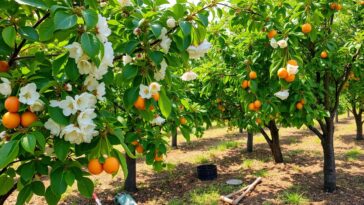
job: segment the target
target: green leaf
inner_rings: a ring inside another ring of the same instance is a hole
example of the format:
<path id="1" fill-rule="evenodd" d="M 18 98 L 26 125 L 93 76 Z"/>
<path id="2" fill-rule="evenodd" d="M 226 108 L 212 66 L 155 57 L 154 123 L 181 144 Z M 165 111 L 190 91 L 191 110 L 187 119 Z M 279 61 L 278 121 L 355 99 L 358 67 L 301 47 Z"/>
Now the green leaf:
<path id="1" fill-rule="evenodd" d="M 0 169 L 2 169 L 4 168 L 17 157 L 19 150 L 19 146 L 18 141 L 11 141 L 7 143 L 2 145 L 2 146 L 0 149 L 0 156 L 3 156 L 1 157 L 0 158 Z"/>
<path id="2" fill-rule="evenodd" d="M 66 158 L 68 154 L 70 146 L 71 146 L 70 143 L 62 139 L 56 138 L 55 137 L 54 147 L 54 151 L 58 159 L 61 159 L 59 160 L 64 161 Z"/>
<path id="3" fill-rule="evenodd" d="M 67 171 L 65 174 L 65 180 L 68 185 L 68 186 L 72 186 L 74 182 L 75 178 L 75 176 L 71 171 Z"/>
<path id="4" fill-rule="evenodd" d="M 59 201 L 61 196 L 56 194 L 52 191 L 51 187 L 49 186 L 46 191 L 45 194 L 45 198 L 48 204 L 49 205 L 57 205 Z"/>
<path id="5" fill-rule="evenodd" d="M 171 112 L 172 106 L 172 104 L 169 98 L 168 98 L 164 89 L 161 89 L 160 94 L 160 100 L 159 98 L 158 104 L 164 117 L 168 118 Z"/>
<path id="6" fill-rule="evenodd" d="M 46 142 L 44 135 L 40 132 L 33 132 L 32 134 L 35 138 L 41 148 L 41 150 L 45 151 L 43 150 L 45 150 L 45 146 Z"/>
<path id="7" fill-rule="evenodd" d="M 125 156 L 119 151 L 115 149 L 112 151 L 114 151 L 114 155 L 118 157 L 119 162 L 120 161 L 124 176 L 125 180 L 126 179 L 128 175 L 128 171 L 127 167 L 126 160 Z"/>
<path id="8" fill-rule="evenodd" d="M 1 183 L 0 190 L 0 196 L 4 195 L 5 194 L 12 188 L 14 184 L 14 180 L 13 178 L 8 176 L 4 174 L 0 176 L 0 185 Z"/>
<path id="9" fill-rule="evenodd" d="M 85 0 L 85 4 L 90 6 L 91 8 L 96 9 L 98 8 L 99 4 L 97 0 Z"/>
<path id="10" fill-rule="evenodd" d="M 25 204 L 25 203 L 31 194 L 32 193 L 31 188 L 31 187 L 32 186 L 28 185 L 22 188 L 17 197 L 17 200 L 16 205 L 21 205 Z"/>
<path id="11" fill-rule="evenodd" d="M 36 8 L 45 10 L 49 8 L 48 7 L 42 0 L 15 0 L 16 2 L 20 4 L 29 6 L 34 7 Z"/>
<path id="12" fill-rule="evenodd" d="M 162 26 L 159 24 L 152 24 L 151 27 L 153 33 L 156 38 L 159 38 L 161 34 Z"/>
<path id="13" fill-rule="evenodd" d="M 31 41 L 37 41 L 39 40 L 39 36 L 37 32 L 34 28 L 27 26 L 23 26 L 25 27 L 20 27 L 19 30 L 19 34 L 25 39 Z"/>
<path id="14" fill-rule="evenodd" d="M 98 21 L 98 16 L 95 10 L 87 9 L 85 10 L 83 10 L 82 13 L 85 23 L 87 27 L 87 29 L 91 29 L 95 27 Z"/>
<path id="15" fill-rule="evenodd" d="M 97 37 L 93 34 L 89 33 L 83 33 L 81 37 L 81 44 L 82 48 L 90 58 L 94 58 L 95 57 L 99 54 L 101 47 L 100 42 Z"/>
<path id="16" fill-rule="evenodd" d="M 19 167 L 18 171 L 19 170 L 21 178 L 25 181 L 30 181 L 34 175 L 35 171 L 35 166 L 34 162 L 31 162 L 23 164 Z"/>
<path id="17" fill-rule="evenodd" d="M 150 57 L 156 65 L 160 65 L 161 61 L 162 62 L 164 54 L 162 53 L 164 52 L 156 51 L 152 51 L 154 52 L 150 52 L 148 53 Z"/>
<path id="18" fill-rule="evenodd" d="M 134 66 L 128 64 L 128 66 L 127 64 L 123 70 L 122 75 L 125 80 L 130 80 L 134 78 L 138 73 L 138 68 Z"/>
<path id="19" fill-rule="evenodd" d="M 186 11 L 186 7 L 181 4 L 178 3 L 176 4 L 172 7 L 172 10 L 175 15 L 176 19 L 178 19 L 184 17 Z"/>
<path id="20" fill-rule="evenodd" d="M 27 134 L 23 136 L 21 140 L 21 144 L 24 149 L 25 150 L 30 153 L 33 154 L 34 154 L 34 150 L 36 145 L 36 138 L 31 134 Z"/>
<path id="21" fill-rule="evenodd" d="M 11 27 L 5 27 L 7 28 L 3 29 L 2 34 L 3 39 L 5 43 L 9 46 L 13 48 L 15 45 L 16 36 L 16 32 L 14 28 L 14 27 L 9 26 Z"/>
<path id="22" fill-rule="evenodd" d="M 53 192 L 58 195 L 62 195 L 66 190 L 67 188 L 67 184 L 65 180 L 65 173 L 63 168 L 61 167 L 52 172 L 50 176 L 51 180 L 51 187 Z"/>
<path id="23" fill-rule="evenodd" d="M 58 30 L 65 30 L 71 28 L 76 25 L 77 21 L 77 17 L 75 14 L 71 14 L 66 12 L 62 10 L 58 10 L 54 17 L 54 21 L 55 29 Z"/>
<path id="24" fill-rule="evenodd" d="M 65 71 L 68 78 L 69 79 L 74 82 L 78 80 L 79 80 L 80 75 L 79 71 L 77 67 L 77 65 L 74 59 L 69 59 L 66 65 L 65 66 Z"/>
<path id="25" fill-rule="evenodd" d="M 77 180 L 77 186 L 80 193 L 82 195 L 88 198 L 91 198 L 94 190 L 94 185 L 92 181 L 88 178 L 82 177 Z"/>
<path id="26" fill-rule="evenodd" d="M 63 115 L 62 109 L 61 109 L 58 107 L 54 107 L 48 106 L 48 112 L 51 118 L 52 119 L 57 123 L 61 125 L 68 125 L 69 123 L 69 119 Z"/>
<path id="27" fill-rule="evenodd" d="M 60 73 L 59 72 L 64 64 L 67 60 L 68 58 L 68 54 L 66 53 L 64 54 L 59 56 L 53 61 L 52 66 L 52 70 L 53 76 L 57 77 L 56 76 Z"/>
<path id="28" fill-rule="evenodd" d="M 192 24 L 189 22 L 185 21 L 181 21 L 179 24 L 181 28 L 184 35 L 185 36 L 187 36 L 191 34 Z"/>
<path id="29" fill-rule="evenodd" d="M 206 27 L 208 26 L 208 14 L 207 16 L 203 14 L 199 13 L 198 16 L 203 25 Z"/>
<path id="30" fill-rule="evenodd" d="M 185 139 L 189 142 L 190 140 L 190 131 L 187 129 L 181 126 L 180 128 L 181 132 Z"/>
<path id="31" fill-rule="evenodd" d="M 139 87 L 135 87 L 131 88 L 127 90 L 126 91 L 124 95 L 124 101 L 127 109 L 130 109 L 133 105 L 136 100 L 137 100 L 138 96 L 138 91 Z"/>
<path id="32" fill-rule="evenodd" d="M 54 36 L 53 33 L 55 29 L 55 27 L 54 23 L 51 19 L 47 19 L 38 27 L 39 39 L 42 42 L 51 40 L 53 37 Z"/>
<path id="33" fill-rule="evenodd" d="M 44 184 L 40 181 L 35 181 L 31 183 L 31 187 L 34 194 L 35 193 L 36 195 L 43 196 L 44 196 L 45 192 L 45 188 Z"/>

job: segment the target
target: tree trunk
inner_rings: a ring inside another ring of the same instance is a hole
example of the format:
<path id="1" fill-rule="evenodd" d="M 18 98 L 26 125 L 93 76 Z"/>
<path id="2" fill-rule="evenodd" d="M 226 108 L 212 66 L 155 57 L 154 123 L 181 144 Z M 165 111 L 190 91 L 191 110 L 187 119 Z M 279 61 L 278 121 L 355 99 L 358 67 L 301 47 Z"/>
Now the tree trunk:
<path id="1" fill-rule="evenodd" d="M 177 128 L 172 128 L 171 135 L 172 133 L 172 141 L 171 144 L 172 142 L 172 147 L 175 148 L 177 148 Z"/>
<path id="2" fill-rule="evenodd" d="M 130 157 L 126 154 L 126 160 L 128 172 L 128 175 L 125 181 L 124 187 L 127 192 L 135 192 L 137 191 L 136 180 L 136 159 L 134 159 Z M 135 155 L 135 150 L 133 154 Z"/>
<path id="3" fill-rule="evenodd" d="M 275 162 L 278 163 L 282 163 L 284 162 L 283 157 L 280 146 L 279 139 L 279 130 L 276 125 L 275 121 L 271 120 L 268 125 L 267 127 L 269 128 L 271 136 L 271 140 L 265 131 L 261 128 L 261 132 L 265 138 L 270 148 Z"/>
<path id="4" fill-rule="evenodd" d="M 336 175 L 334 147 L 333 140 L 334 142 L 334 125 L 332 117 L 331 119 L 326 121 L 326 132 L 324 132 L 321 142 L 323 148 L 324 156 L 324 188 L 325 192 L 333 193 L 336 189 Z"/>
<path id="5" fill-rule="evenodd" d="M 249 132 L 248 131 L 247 140 L 247 152 L 252 153 L 253 151 L 253 133 Z"/>
<path id="6" fill-rule="evenodd" d="M 339 113 L 337 111 L 335 117 L 335 122 L 338 123 L 339 123 Z"/>
<path id="7" fill-rule="evenodd" d="M 357 129 L 356 140 L 364 140 L 363 135 L 363 124 L 362 115 L 362 111 L 358 111 L 360 112 L 356 115 L 354 115 Z"/>
<path id="8" fill-rule="evenodd" d="M 349 119 L 350 115 L 350 110 L 347 110 L 347 116 Z"/>
<path id="9" fill-rule="evenodd" d="M 239 133 L 243 133 L 243 129 L 241 128 L 239 128 Z"/>

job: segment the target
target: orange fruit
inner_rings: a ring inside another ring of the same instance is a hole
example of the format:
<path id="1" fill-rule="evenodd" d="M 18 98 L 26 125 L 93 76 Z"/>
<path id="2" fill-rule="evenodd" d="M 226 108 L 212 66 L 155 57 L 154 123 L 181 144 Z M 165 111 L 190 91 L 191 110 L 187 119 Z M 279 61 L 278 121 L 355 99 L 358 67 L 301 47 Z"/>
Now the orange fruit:
<path id="1" fill-rule="evenodd" d="M 364 5 L 364 1 L 362 1 L 358 4 L 363 5 Z"/>
<path id="2" fill-rule="evenodd" d="M 114 174 L 117 173 L 118 170 L 120 165 L 118 160 L 114 157 L 107 157 L 103 165 L 103 169 L 106 170 L 104 171 L 110 174 Z"/>
<path id="3" fill-rule="evenodd" d="M 244 80 L 241 85 L 243 89 L 247 89 L 245 88 L 249 87 L 249 82 L 246 80 Z"/>
<path id="4" fill-rule="evenodd" d="M 262 122 L 260 118 L 257 118 L 256 121 L 257 124 L 261 124 Z"/>
<path id="5" fill-rule="evenodd" d="M 16 96 L 9 96 L 5 101 L 4 105 L 6 109 L 10 112 L 18 112 L 19 108 L 20 105 L 19 100 Z"/>
<path id="6" fill-rule="evenodd" d="M 9 66 L 7 61 L 0 61 L 0 72 L 8 72 L 9 70 Z"/>
<path id="7" fill-rule="evenodd" d="M 302 100 L 301 98 L 300 103 L 304 105 L 305 104 L 305 100 L 303 98 Z"/>
<path id="8" fill-rule="evenodd" d="M 292 59 L 293 60 L 290 60 L 286 63 L 291 65 L 294 66 L 298 66 L 298 65 L 297 61 Z"/>
<path id="9" fill-rule="evenodd" d="M 137 97 L 139 98 L 135 101 L 134 106 L 136 109 L 141 110 L 145 110 L 145 99 L 140 96 Z"/>
<path id="10" fill-rule="evenodd" d="M 295 79 L 295 75 L 293 74 L 291 75 L 289 75 L 285 78 L 286 82 L 290 83 L 294 81 Z"/>
<path id="11" fill-rule="evenodd" d="M 334 2 L 330 4 L 330 8 L 333 10 L 336 10 L 338 5 L 338 4 Z"/>
<path id="12" fill-rule="evenodd" d="M 187 123 L 187 119 L 184 117 L 182 117 L 179 119 L 180 123 L 180 124 L 185 125 Z"/>
<path id="13" fill-rule="evenodd" d="M 252 82 L 248 81 L 248 87 L 250 87 L 251 83 Z"/>
<path id="14" fill-rule="evenodd" d="M 326 51 L 322 51 L 320 55 L 321 58 L 326 59 L 328 57 L 328 53 Z"/>
<path id="15" fill-rule="evenodd" d="M 139 144 L 136 148 L 136 152 L 139 153 L 143 153 L 144 149 L 142 145 Z"/>
<path id="16" fill-rule="evenodd" d="M 257 73 L 255 71 L 251 71 L 249 74 L 249 78 L 252 80 L 256 79 L 257 77 Z"/>
<path id="17" fill-rule="evenodd" d="M 154 106 L 152 105 L 150 105 L 149 110 L 152 111 L 154 110 Z"/>
<path id="18" fill-rule="evenodd" d="M 152 98 L 156 101 L 158 101 L 160 97 L 160 94 L 158 93 L 154 93 L 156 94 L 152 94 Z"/>
<path id="19" fill-rule="evenodd" d="M 132 141 L 131 144 L 135 146 L 139 145 L 139 142 L 136 140 Z"/>
<path id="20" fill-rule="evenodd" d="M 338 11 L 342 10 L 342 5 L 340 4 L 339 3 L 336 7 L 337 12 Z"/>
<path id="21" fill-rule="evenodd" d="M 161 161 L 163 161 L 163 156 L 162 155 L 158 156 L 158 154 L 155 154 L 154 160 L 158 162 Z"/>
<path id="22" fill-rule="evenodd" d="M 88 165 L 88 169 L 91 174 L 96 175 L 100 174 L 103 170 L 103 166 L 102 165 L 99 161 L 98 159 L 93 159 L 89 161 Z"/>
<path id="23" fill-rule="evenodd" d="M 2 123 L 6 128 L 11 129 L 18 127 L 20 123 L 21 119 L 20 120 L 20 115 L 18 113 L 14 113 L 8 112 L 4 114 L 2 118 Z"/>
<path id="24" fill-rule="evenodd" d="M 33 122 L 37 121 L 37 117 L 36 114 L 32 113 L 34 112 L 27 111 L 25 112 L 21 115 L 21 125 L 24 127 L 29 127 Z"/>
<path id="25" fill-rule="evenodd" d="M 300 102 L 299 101 L 296 105 L 296 107 L 299 111 L 300 110 L 303 108 L 303 104 Z"/>
<path id="26" fill-rule="evenodd" d="M 277 31 L 273 29 L 274 30 L 269 31 L 267 35 L 269 39 L 270 39 L 274 38 L 277 34 Z"/>
<path id="27" fill-rule="evenodd" d="M 255 109 L 256 108 L 258 108 L 259 109 L 262 105 L 261 101 L 257 100 L 254 102 Z"/>
<path id="28" fill-rule="evenodd" d="M 286 68 L 280 68 L 278 71 L 278 77 L 282 79 L 285 79 L 288 75 L 288 70 L 287 72 Z"/>
<path id="29" fill-rule="evenodd" d="M 219 98 L 216 99 L 217 103 L 221 103 L 223 101 Z"/>
<path id="30" fill-rule="evenodd" d="M 306 23 L 302 25 L 302 32 L 306 34 L 311 32 L 312 28 L 311 24 L 310 23 Z"/>
<path id="31" fill-rule="evenodd" d="M 252 111 L 256 111 L 256 109 L 254 103 L 249 103 L 248 107 L 250 111 L 251 110 Z"/>

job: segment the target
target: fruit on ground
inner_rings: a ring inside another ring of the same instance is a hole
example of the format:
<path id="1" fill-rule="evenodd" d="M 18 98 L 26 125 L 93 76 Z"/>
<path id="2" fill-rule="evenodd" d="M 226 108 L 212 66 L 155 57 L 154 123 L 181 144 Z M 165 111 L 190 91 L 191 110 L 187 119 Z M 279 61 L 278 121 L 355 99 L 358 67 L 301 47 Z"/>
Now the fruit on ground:
<path id="1" fill-rule="evenodd" d="M 14 113 L 8 112 L 4 114 L 2 118 L 2 122 L 3 126 L 9 129 L 13 129 L 19 126 L 21 119 L 19 114 L 18 113 Z"/>
<path id="2" fill-rule="evenodd" d="M 117 173 L 118 170 L 120 165 L 118 160 L 114 157 L 108 157 L 105 161 L 103 165 L 103 167 L 104 171 L 110 174 L 114 174 Z"/>
<path id="3" fill-rule="evenodd" d="M 139 153 L 143 153 L 144 149 L 142 145 L 139 144 L 136 148 L 136 152 Z"/>
<path id="4" fill-rule="evenodd" d="M 320 55 L 321 58 L 325 59 L 329 56 L 328 55 L 326 51 L 322 51 Z"/>
<path id="5" fill-rule="evenodd" d="M 254 105 L 256 109 L 259 109 L 260 108 L 262 104 L 261 101 L 257 100 L 255 102 L 254 100 Z"/>
<path id="6" fill-rule="evenodd" d="M 136 140 L 135 140 L 130 143 L 135 146 L 136 146 L 140 143 Z"/>
<path id="7" fill-rule="evenodd" d="M 0 72 L 8 72 L 9 70 L 9 66 L 7 61 L 0 61 Z"/>
<path id="8" fill-rule="evenodd" d="M 158 156 L 158 154 L 155 154 L 154 160 L 158 162 L 161 161 L 163 161 L 163 156 L 162 155 Z"/>
<path id="9" fill-rule="evenodd" d="M 288 75 L 288 70 L 287 72 L 286 68 L 280 68 L 278 71 L 278 77 L 282 79 L 285 79 Z"/>
<path id="10" fill-rule="evenodd" d="M 103 166 L 102 165 L 99 161 L 98 159 L 93 159 L 89 161 L 88 165 L 88 169 L 91 174 L 96 175 L 100 174 L 103 170 Z"/>
<path id="11" fill-rule="evenodd" d="M 310 23 L 306 23 L 302 25 L 302 32 L 306 34 L 311 32 L 312 28 L 311 24 Z"/>
<path id="12" fill-rule="evenodd" d="M 251 71 L 249 74 L 249 78 L 252 80 L 256 79 L 257 77 L 257 73 L 255 71 Z"/>
<path id="13" fill-rule="evenodd" d="M 145 99 L 140 96 L 138 96 L 138 97 L 134 104 L 134 107 L 139 110 L 145 110 Z"/>
<path id="14" fill-rule="evenodd" d="M 294 81 L 295 80 L 295 76 L 296 75 L 292 74 L 290 75 L 289 75 L 285 78 L 286 82 L 290 83 Z"/>
<path id="15" fill-rule="evenodd" d="M 249 87 L 249 82 L 246 80 L 244 80 L 241 85 L 243 89 L 245 89 Z"/>
<path id="16" fill-rule="evenodd" d="M 37 116 L 33 112 L 28 111 L 24 112 L 21 116 L 21 125 L 24 127 L 28 127 L 33 123 L 36 121 L 37 121 Z"/>
<path id="17" fill-rule="evenodd" d="M 303 106 L 304 105 L 300 102 L 299 101 L 296 105 L 296 107 L 298 110 L 302 110 Z"/>
<path id="18" fill-rule="evenodd" d="M 153 95 L 152 93 L 152 98 L 156 101 L 158 101 L 160 97 L 160 94 L 158 93 L 154 93 Z"/>
<path id="19" fill-rule="evenodd" d="M 182 117 L 178 120 L 181 122 L 179 123 L 183 125 L 187 124 L 187 119 L 184 117 Z"/>
<path id="20" fill-rule="evenodd" d="M 18 112 L 20 104 L 19 99 L 15 96 L 9 96 L 5 101 L 4 105 L 7 111 L 8 110 L 10 112 L 14 112 L 12 113 Z"/>
<path id="21" fill-rule="evenodd" d="M 269 31 L 267 35 L 269 39 L 270 39 L 274 38 L 277 34 L 277 31 L 273 29 L 274 30 Z"/>

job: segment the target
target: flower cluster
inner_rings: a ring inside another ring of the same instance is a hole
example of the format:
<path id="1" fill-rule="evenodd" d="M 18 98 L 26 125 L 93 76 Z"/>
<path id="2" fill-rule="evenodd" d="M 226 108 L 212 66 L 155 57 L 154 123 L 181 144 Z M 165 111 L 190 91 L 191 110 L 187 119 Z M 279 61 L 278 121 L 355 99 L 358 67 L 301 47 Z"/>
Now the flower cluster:
<path id="1" fill-rule="evenodd" d="M 278 48 L 278 46 L 283 49 L 284 47 L 285 49 L 288 45 L 288 38 L 287 38 L 280 40 L 277 42 L 275 38 L 272 38 L 270 41 L 270 45 L 274 48 Z"/>
<path id="2" fill-rule="evenodd" d="M 187 49 L 187 51 L 189 54 L 190 59 L 198 59 L 202 57 L 208 52 L 211 47 L 211 43 L 210 43 L 206 40 L 199 45 L 197 47 L 193 45 L 190 45 Z"/>
<path id="3" fill-rule="evenodd" d="M 185 72 L 181 77 L 182 80 L 185 81 L 191 81 L 196 79 L 197 78 L 197 74 L 192 71 L 187 71 L 189 72 Z"/>
<path id="4" fill-rule="evenodd" d="M 160 90 L 161 85 L 156 82 L 153 82 L 148 86 L 141 84 L 140 87 L 139 95 L 144 99 L 148 99 L 152 98 L 153 95 L 158 93 Z"/>

